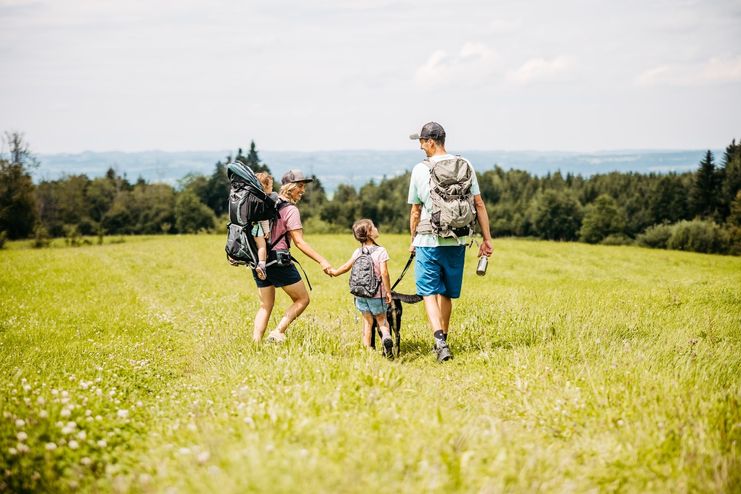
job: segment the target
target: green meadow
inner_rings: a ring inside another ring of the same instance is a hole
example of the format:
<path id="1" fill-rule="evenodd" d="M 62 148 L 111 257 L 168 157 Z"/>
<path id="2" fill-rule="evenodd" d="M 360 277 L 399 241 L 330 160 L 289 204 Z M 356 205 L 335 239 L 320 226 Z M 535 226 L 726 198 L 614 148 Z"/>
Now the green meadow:
<path id="1" fill-rule="evenodd" d="M 222 235 L 127 237 L 123 243 L 34 250 L 12 242 L 0 254 L 0 492 L 165 492 L 169 493 L 398 492 L 741 492 L 741 258 L 626 247 L 497 239 L 486 277 L 475 276 L 476 247 L 469 249 L 462 298 L 455 302 L 450 341 L 455 360 L 437 364 L 422 304 L 405 305 L 400 359 L 390 361 L 361 347 L 360 322 L 347 289 L 347 276 L 331 280 L 317 266 L 297 253 L 313 285 L 311 305 L 289 330 L 285 345 L 253 345 L 250 336 L 258 297 L 249 271 L 226 263 Z M 356 247 L 351 235 L 310 235 L 306 238 L 337 267 Z M 389 249 L 392 282 L 408 259 L 408 236 L 382 235 L 380 242 Z M 289 299 L 280 291 L 271 324 L 276 325 Z M 398 291 L 415 292 L 411 270 Z"/>

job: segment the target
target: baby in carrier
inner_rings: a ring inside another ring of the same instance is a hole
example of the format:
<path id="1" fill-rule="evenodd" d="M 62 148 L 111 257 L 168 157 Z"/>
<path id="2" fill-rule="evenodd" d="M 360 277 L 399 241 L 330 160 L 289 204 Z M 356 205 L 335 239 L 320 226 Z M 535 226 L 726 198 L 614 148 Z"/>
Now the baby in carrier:
<path id="1" fill-rule="evenodd" d="M 264 280 L 266 276 L 267 246 L 267 241 L 270 237 L 270 223 L 267 219 L 259 222 L 253 229 L 252 233 L 257 247 L 258 262 L 255 270 L 259 279 Z M 273 178 L 267 172 L 260 172 L 255 175 L 260 182 L 265 193 L 269 195 L 273 192 Z"/>

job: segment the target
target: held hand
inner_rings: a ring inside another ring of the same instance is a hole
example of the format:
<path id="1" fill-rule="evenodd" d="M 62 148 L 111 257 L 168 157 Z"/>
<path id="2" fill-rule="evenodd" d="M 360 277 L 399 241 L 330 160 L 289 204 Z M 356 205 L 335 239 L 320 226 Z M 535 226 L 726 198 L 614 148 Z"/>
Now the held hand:
<path id="1" fill-rule="evenodd" d="M 392 302 L 392 297 L 390 292 L 387 292 L 385 295 L 385 299 L 386 303 L 390 305 Z"/>
<path id="2" fill-rule="evenodd" d="M 415 247 L 413 243 L 413 240 L 411 244 L 410 242 L 409 251 L 410 253 L 414 253 L 415 251 Z"/>
<path id="3" fill-rule="evenodd" d="M 493 249 L 491 240 L 483 240 L 480 246 L 479 251 L 479 257 L 484 256 L 488 257 L 492 255 Z"/>

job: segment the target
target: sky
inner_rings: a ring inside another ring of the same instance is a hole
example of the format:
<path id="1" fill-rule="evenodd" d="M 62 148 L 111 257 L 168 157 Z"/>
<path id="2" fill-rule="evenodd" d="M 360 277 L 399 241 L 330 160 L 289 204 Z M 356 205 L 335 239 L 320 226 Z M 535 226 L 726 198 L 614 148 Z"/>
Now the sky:
<path id="1" fill-rule="evenodd" d="M 85 151 L 202 150 L 246 148 L 253 139 L 260 149 L 309 151 L 351 149 L 399 150 L 419 146 L 407 138 L 429 120 L 440 122 L 447 130 L 448 149 L 590 151 L 624 149 L 717 149 L 741 137 L 741 0 L 563 0 L 559 1 L 393 0 L 176 0 L 0 0 L 0 131 L 21 131 L 35 153 L 73 153 Z"/>

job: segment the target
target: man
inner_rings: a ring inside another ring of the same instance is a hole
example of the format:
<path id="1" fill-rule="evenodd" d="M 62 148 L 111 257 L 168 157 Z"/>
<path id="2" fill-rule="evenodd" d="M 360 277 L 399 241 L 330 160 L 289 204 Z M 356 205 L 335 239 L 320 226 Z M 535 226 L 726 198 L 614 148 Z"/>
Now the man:
<path id="1" fill-rule="evenodd" d="M 426 123 L 419 133 L 411 135 L 410 139 L 418 141 L 427 158 L 413 168 L 409 189 L 408 202 L 411 206 L 410 225 L 412 240 L 410 252 L 416 252 L 415 275 L 417 294 L 423 297 L 427 316 L 433 332 L 435 349 L 438 362 L 445 362 L 453 357 L 447 342 L 453 299 L 458 298 L 461 290 L 466 245 L 470 231 L 468 227 L 442 230 L 438 220 L 433 220 L 432 211 L 435 207 L 439 213 L 439 195 L 431 190 L 431 173 L 436 167 L 453 168 L 455 176 L 465 176 L 460 183 L 464 189 L 470 184 L 469 195 L 465 194 L 464 200 L 472 201 L 475 215 L 483 237 L 478 256 L 490 256 L 493 250 L 488 217 L 485 205 L 480 195 L 480 189 L 473 168 L 468 160 L 448 154 L 445 148 L 446 133 L 441 125 L 435 122 Z M 473 217 L 473 210 L 468 214 Z"/>

